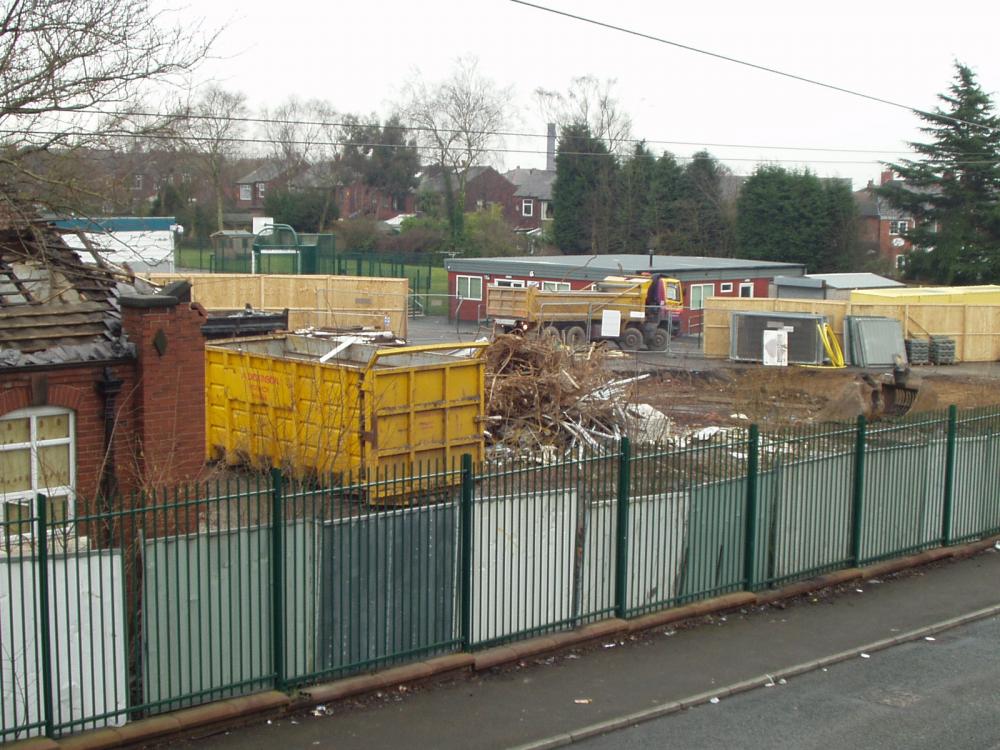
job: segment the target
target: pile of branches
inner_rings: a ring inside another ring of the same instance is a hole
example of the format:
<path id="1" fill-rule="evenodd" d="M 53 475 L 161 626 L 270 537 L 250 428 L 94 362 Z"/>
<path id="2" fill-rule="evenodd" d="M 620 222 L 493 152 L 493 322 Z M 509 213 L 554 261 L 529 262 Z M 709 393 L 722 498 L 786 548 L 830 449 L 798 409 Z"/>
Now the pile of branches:
<path id="1" fill-rule="evenodd" d="M 486 410 L 488 417 L 487 438 L 494 444 L 517 452 L 532 451 L 565 453 L 573 448 L 585 446 L 594 447 L 619 440 L 623 435 L 628 421 L 625 394 L 636 379 L 611 380 L 605 344 L 596 344 L 587 349 L 574 351 L 560 343 L 556 337 L 524 337 L 508 334 L 498 336 L 487 351 Z"/>

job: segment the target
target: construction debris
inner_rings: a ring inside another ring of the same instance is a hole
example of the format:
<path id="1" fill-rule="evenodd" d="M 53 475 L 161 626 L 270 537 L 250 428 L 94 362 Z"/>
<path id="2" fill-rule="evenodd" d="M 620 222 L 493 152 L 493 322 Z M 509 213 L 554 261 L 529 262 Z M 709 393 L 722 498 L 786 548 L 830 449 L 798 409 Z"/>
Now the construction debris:
<path id="1" fill-rule="evenodd" d="M 607 363 L 608 351 L 603 343 L 594 343 L 584 349 L 572 350 L 551 337 L 525 337 L 509 334 L 497 336 L 487 353 L 487 405 L 489 441 L 505 450 L 516 452 L 532 451 L 551 460 L 577 447 L 596 447 L 615 443 L 625 435 L 644 442 L 656 442 L 670 433 L 669 419 L 649 405 L 629 403 L 633 385 L 645 377 L 613 379 Z"/>

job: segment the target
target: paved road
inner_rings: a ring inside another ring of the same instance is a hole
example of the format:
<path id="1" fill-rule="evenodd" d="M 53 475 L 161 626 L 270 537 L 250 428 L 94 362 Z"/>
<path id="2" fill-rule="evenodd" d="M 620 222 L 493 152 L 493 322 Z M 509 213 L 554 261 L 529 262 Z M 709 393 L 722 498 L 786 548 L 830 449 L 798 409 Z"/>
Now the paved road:
<path id="1" fill-rule="evenodd" d="M 920 640 L 791 679 L 787 683 L 746 693 L 578 743 L 579 750 L 660 750 L 666 748 L 739 750 L 743 748 L 785 747 L 803 750 L 838 748 L 878 748 L 882 750 L 938 750 L 942 748 L 1000 748 L 1000 618 L 995 617 L 936 635 L 933 641 Z"/>
<path id="2" fill-rule="evenodd" d="M 177 747 L 208 749 L 329 747 L 341 750 L 380 748 L 507 748 L 564 733 L 853 648 L 1000 603 L 1000 553 L 991 550 L 972 559 L 944 563 L 895 580 L 852 586 L 836 596 L 810 596 L 795 606 L 763 608 L 712 619 L 694 629 L 659 629 L 643 639 L 610 642 L 556 657 L 533 659 L 522 668 L 462 677 L 428 688 L 388 691 L 370 701 L 329 706 L 329 713 L 278 720 L 195 742 L 176 743 Z"/>

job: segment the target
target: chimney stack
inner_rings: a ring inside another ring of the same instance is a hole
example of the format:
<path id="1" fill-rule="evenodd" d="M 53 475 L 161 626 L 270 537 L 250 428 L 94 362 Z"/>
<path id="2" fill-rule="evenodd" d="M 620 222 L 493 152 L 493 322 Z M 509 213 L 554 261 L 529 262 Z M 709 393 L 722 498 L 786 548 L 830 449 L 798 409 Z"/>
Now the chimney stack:
<path id="1" fill-rule="evenodd" d="M 893 177 L 893 170 L 886 170 L 882 171 L 880 184 L 884 185 L 892 181 Z"/>
<path id="2" fill-rule="evenodd" d="M 546 169 L 553 172 L 556 168 L 555 161 L 556 139 L 556 127 L 554 123 L 547 123 L 547 154 Z"/>

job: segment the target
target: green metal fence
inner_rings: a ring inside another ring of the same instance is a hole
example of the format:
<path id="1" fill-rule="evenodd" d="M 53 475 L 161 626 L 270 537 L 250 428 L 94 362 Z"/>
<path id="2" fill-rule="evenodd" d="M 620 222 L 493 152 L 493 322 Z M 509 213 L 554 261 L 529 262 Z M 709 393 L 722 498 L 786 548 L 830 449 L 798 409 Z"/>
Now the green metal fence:
<path id="1" fill-rule="evenodd" d="M 119 498 L 113 512 L 55 518 L 41 496 L 32 517 L 6 515 L 0 548 L 0 742 L 41 734 L 55 736 L 266 689 L 285 689 L 461 649 L 477 649 L 614 616 L 629 617 L 728 592 L 766 588 L 827 571 L 1000 533 L 1000 408 L 961 412 L 952 410 L 895 422 L 809 427 L 761 435 L 755 426 L 668 448 L 622 444 L 561 459 L 542 451 L 535 460 L 496 459 L 484 465 L 418 466 L 410 474 L 363 481 L 291 482 L 277 472 Z"/>

